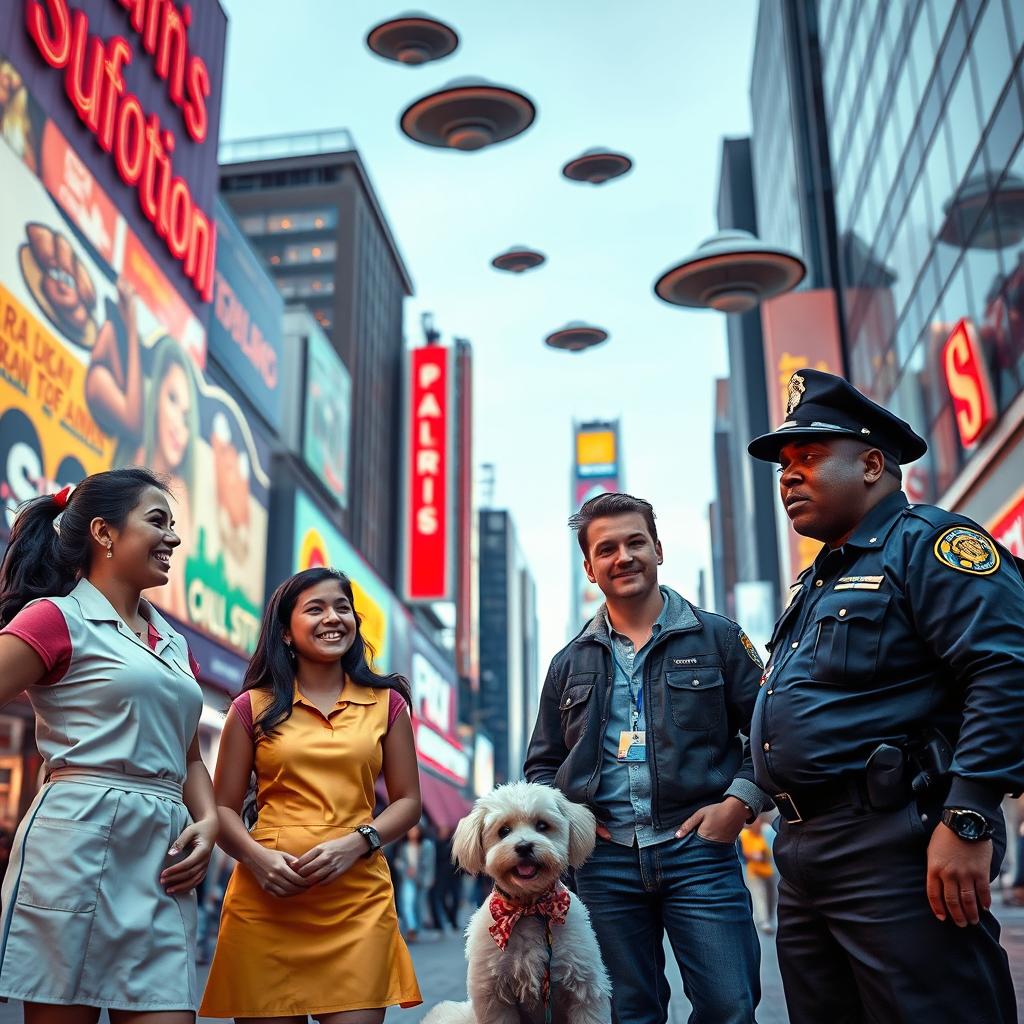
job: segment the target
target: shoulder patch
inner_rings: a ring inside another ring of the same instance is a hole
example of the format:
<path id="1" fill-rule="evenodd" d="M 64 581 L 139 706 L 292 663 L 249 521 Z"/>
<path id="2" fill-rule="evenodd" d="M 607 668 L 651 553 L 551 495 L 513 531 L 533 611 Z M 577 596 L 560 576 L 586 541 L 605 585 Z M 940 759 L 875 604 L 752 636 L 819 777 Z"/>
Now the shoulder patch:
<path id="1" fill-rule="evenodd" d="M 936 540 L 933 550 L 937 559 L 945 565 L 962 572 L 978 575 L 990 575 L 998 569 L 1001 563 L 1000 554 L 994 542 L 980 530 L 965 526 L 957 526 L 944 530 Z"/>
<path id="2" fill-rule="evenodd" d="M 739 632 L 739 637 L 740 641 L 750 658 L 759 668 L 764 669 L 764 665 L 762 660 L 753 643 L 741 628 Z"/>

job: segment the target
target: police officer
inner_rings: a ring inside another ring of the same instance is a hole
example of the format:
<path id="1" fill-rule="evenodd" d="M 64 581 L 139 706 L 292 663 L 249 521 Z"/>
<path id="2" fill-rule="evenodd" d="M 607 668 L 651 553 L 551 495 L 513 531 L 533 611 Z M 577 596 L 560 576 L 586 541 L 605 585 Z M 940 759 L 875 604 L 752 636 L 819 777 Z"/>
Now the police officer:
<path id="1" fill-rule="evenodd" d="M 928 447 L 909 425 L 862 395 L 841 377 L 803 368 L 790 379 L 786 423 L 749 443 L 751 456 L 780 464 L 780 497 L 796 532 L 824 543 L 821 551 L 791 590 L 791 598 L 775 629 L 751 727 L 756 783 L 774 799 L 781 815 L 774 854 L 780 874 L 778 950 L 791 1023 L 994 1024 L 1017 1020 L 1013 988 L 988 889 L 1006 849 L 1000 799 L 1024 788 L 1024 580 L 1013 558 L 973 521 L 933 506 L 909 504 L 901 488 L 900 465 L 920 458 Z"/>

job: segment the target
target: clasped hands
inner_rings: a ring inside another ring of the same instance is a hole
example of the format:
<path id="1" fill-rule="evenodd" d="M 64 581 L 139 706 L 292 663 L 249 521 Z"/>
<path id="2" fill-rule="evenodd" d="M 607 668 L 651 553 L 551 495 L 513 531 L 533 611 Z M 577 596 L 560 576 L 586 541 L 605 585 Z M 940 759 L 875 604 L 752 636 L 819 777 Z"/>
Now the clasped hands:
<path id="1" fill-rule="evenodd" d="M 320 843 L 298 857 L 283 851 L 262 849 L 252 857 L 249 867 L 263 890 L 275 896 L 285 897 L 298 895 L 317 885 L 332 881 L 339 877 L 367 852 L 367 844 L 360 834 L 356 832 Z"/>

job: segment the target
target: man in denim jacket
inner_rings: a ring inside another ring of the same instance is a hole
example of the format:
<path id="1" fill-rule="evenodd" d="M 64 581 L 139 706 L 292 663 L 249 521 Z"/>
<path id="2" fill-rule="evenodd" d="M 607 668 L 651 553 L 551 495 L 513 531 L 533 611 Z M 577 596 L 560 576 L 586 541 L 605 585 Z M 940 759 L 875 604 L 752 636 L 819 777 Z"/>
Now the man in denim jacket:
<path id="1" fill-rule="evenodd" d="M 540 708 L 525 767 L 528 780 L 556 786 L 572 800 L 589 805 L 598 820 L 596 853 L 577 874 L 578 891 L 588 907 L 613 984 L 613 1011 L 618 1024 L 660 1024 L 666 1019 L 670 991 L 664 972 L 663 934 L 668 933 L 694 1011 L 693 1024 L 751 1024 L 759 997 L 759 946 L 735 844 L 742 826 L 769 803 L 755 784 L 746 738 L 763 668 L 754 646 L 734 621 L 696 608 L 671 589 L 658 585 L 658 567 L 664 559 L 651 504 L 627 494 L 604 494 L 588 501 L 569 523 L 577 532 L 588 578 L 600 587 L 607 602 L 576 638 L 553 659 L 544 684 Z"/>

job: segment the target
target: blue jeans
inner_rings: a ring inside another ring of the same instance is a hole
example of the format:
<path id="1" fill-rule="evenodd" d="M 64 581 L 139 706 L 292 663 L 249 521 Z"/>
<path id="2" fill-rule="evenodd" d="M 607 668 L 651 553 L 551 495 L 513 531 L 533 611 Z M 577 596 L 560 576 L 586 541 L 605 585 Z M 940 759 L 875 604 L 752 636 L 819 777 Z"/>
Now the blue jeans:
<path id="1" fill-rule="evenodd" d="M 752 918 L 751 900 L 743 879 L 735 844 L 716 843 L 693 834 L 639 850 L 599 839 L 593 855 L 576 876 L 578 892 L 588 909 L 612 983 L 613 1016 L 617 1024 L 666 1024 L 670 989 L 666 976 L 663 939 L 666 932 L 681 972 L 685 991 L 693 1007 L 689 1024 L 752 1024 L 760 995 L 760 949 Z"/>
<path id="2" fill-rule="evenodd" d="M 420 889 L 416 880 L 405 877 L 400 880 L 399 903 L 399 912 L 403 925 L 407 932 L 418 932 L 420 928 Z"/>

